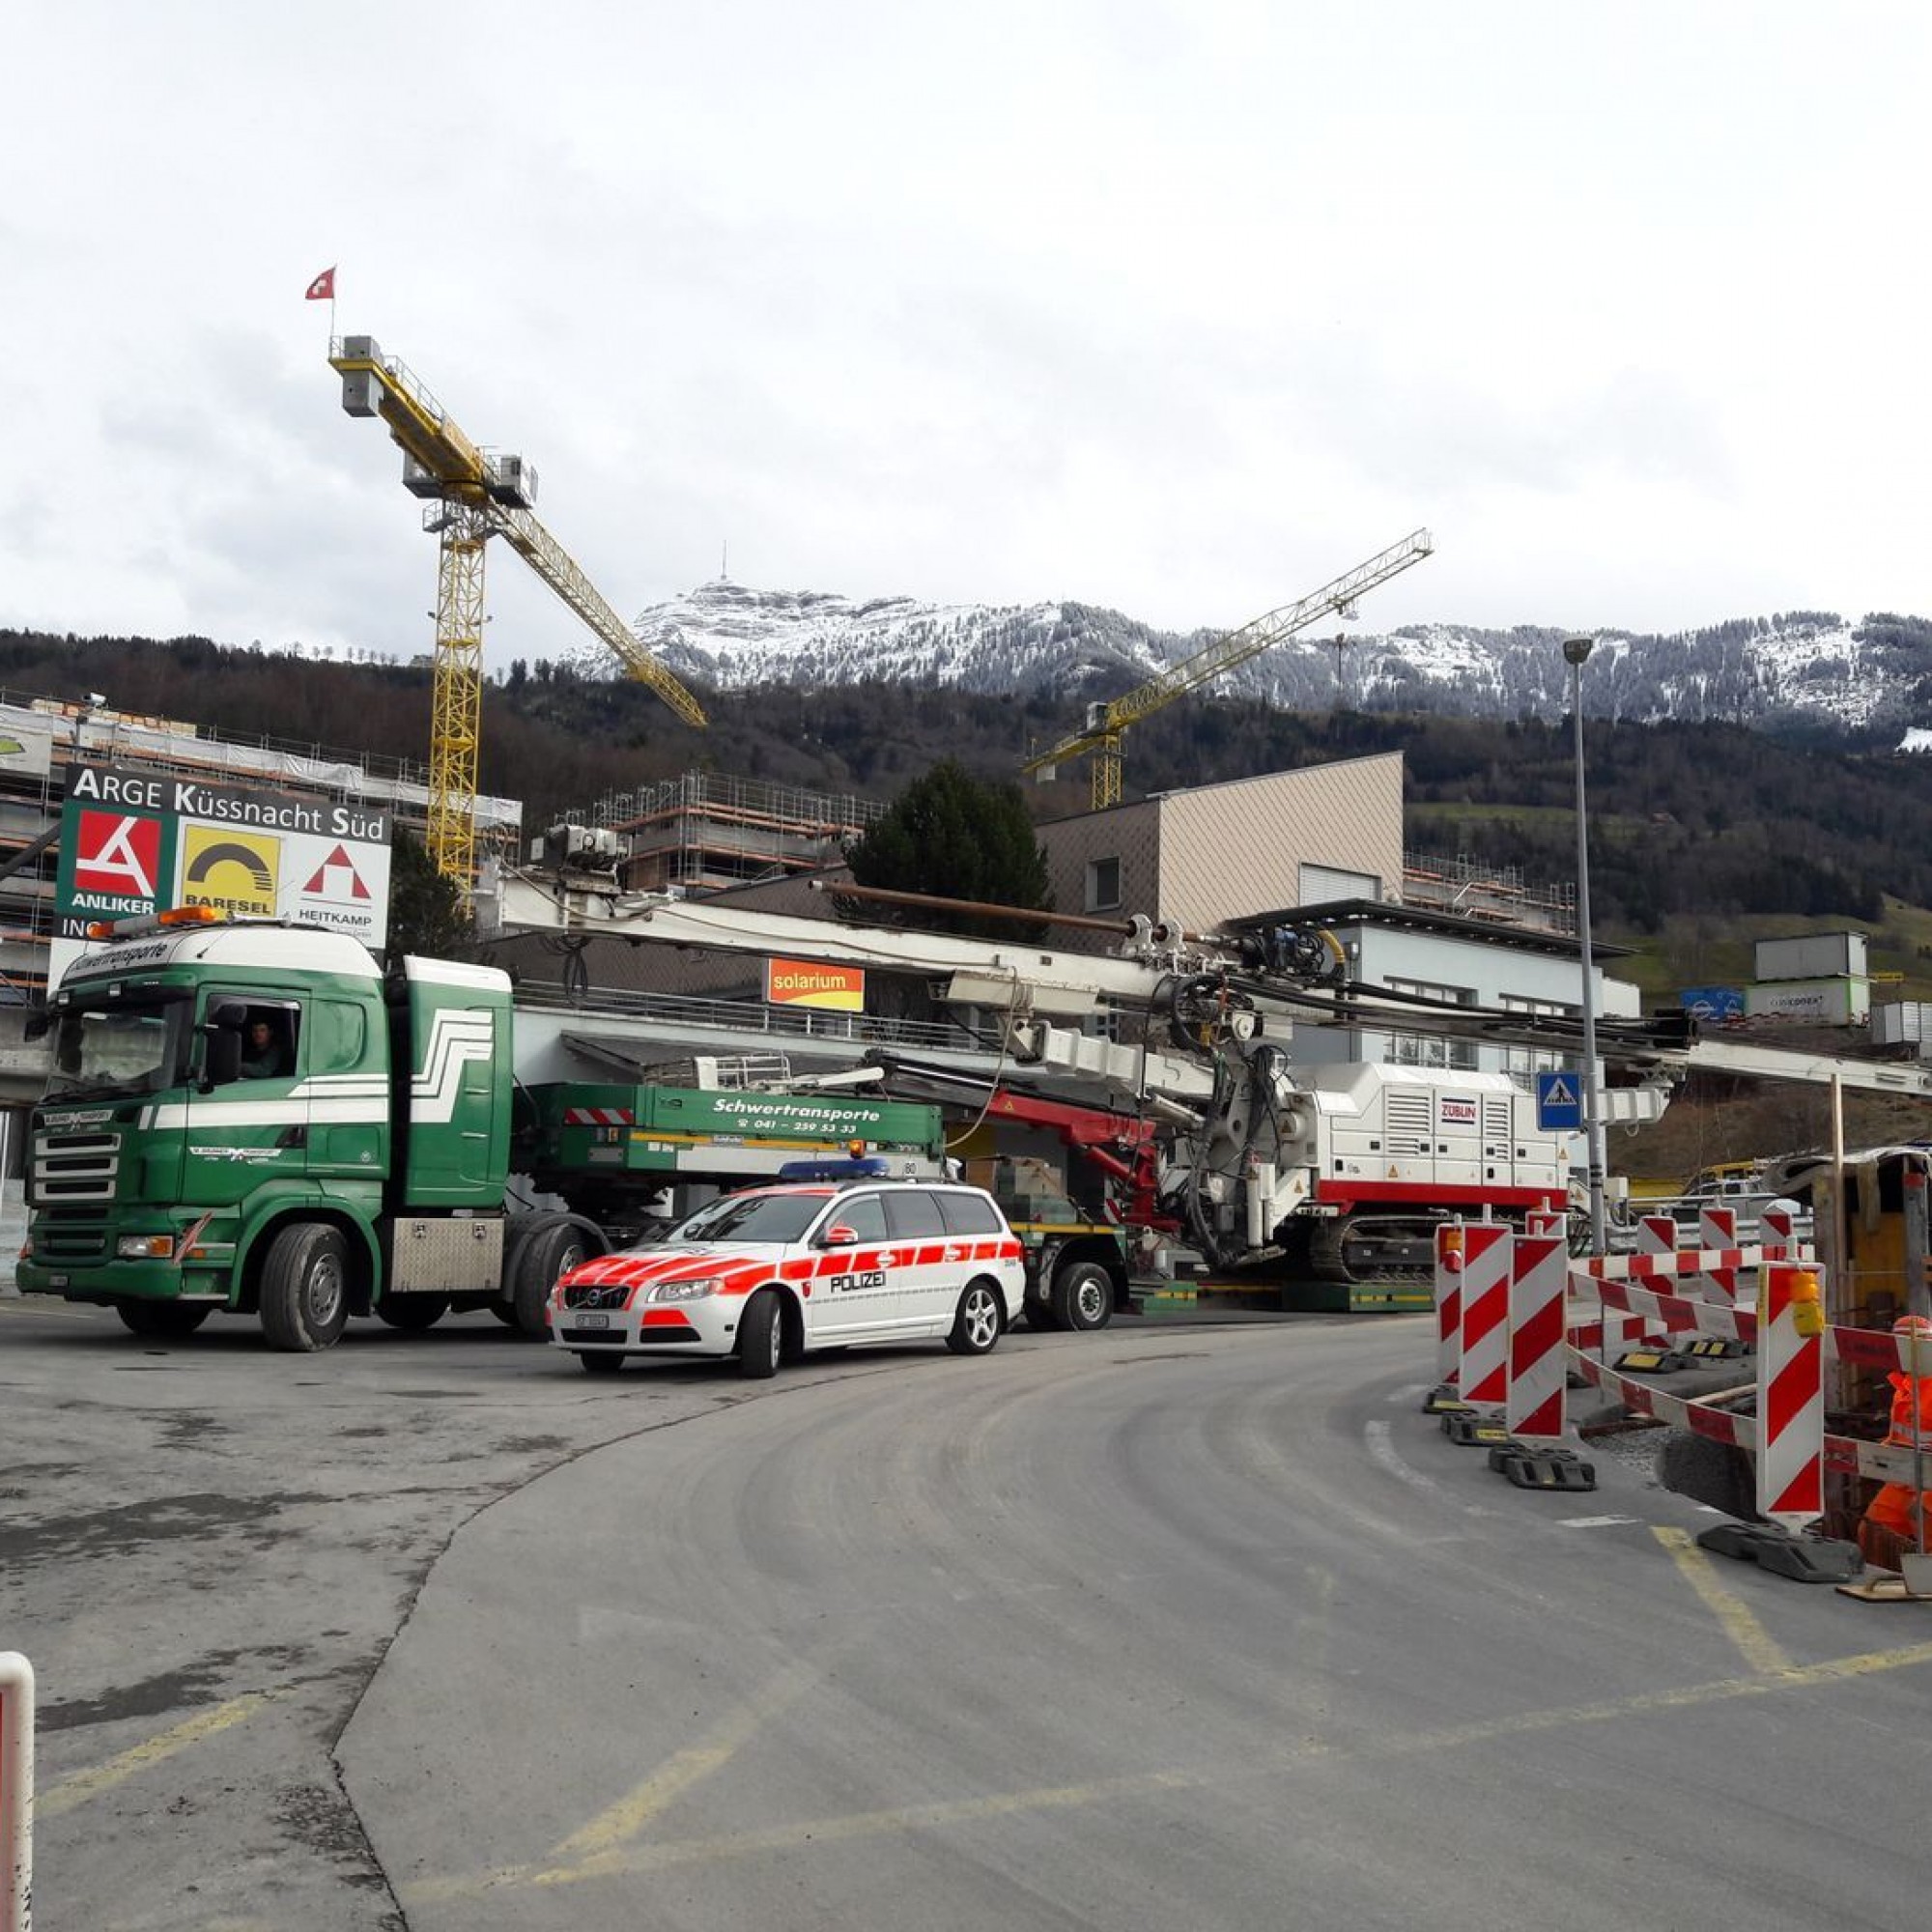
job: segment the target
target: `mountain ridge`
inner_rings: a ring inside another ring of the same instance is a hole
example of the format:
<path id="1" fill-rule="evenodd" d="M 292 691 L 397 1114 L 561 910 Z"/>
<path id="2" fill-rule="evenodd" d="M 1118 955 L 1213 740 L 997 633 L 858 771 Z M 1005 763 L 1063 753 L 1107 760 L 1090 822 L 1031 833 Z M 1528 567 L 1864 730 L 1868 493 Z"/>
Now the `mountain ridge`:
<path id="1" fill-rule="evenodd" d="M 981 694 L 1054 698 L 1072 704 L 1119 696 L 1184 662 L 1225 633 L 1165 633 L 1114 611 L 1071 601 L 1010 606 L 925 603 L 906 595 L 852 599 L 836 592 L 764 591 L 722 578 L 639 612 L 632 627 L 639 641 L 678 676 L 726 691 L 772 683 L 813 689 L 884 680 Z M 1909 731 L 1932 720 L 1932 620 L 1877 611 L 1851 623 L 1833 611 L 1788 611 L 1665 635 L 1602 629 L 1581 678 L 1584 714 L 1631 723 L 1719 722 L 1770 729 L 1801 724 L 1835 732 Z M 1555 721 L 1567 715 L 1570 686 L 1561 628 L 1522 625 L 1504 631 L 1442 623 L 1406 624 L 1385 632 L 1345 627 L 1329 617 L 1212 678 L 1213 693 L 1287 710 L 1431 711 L 1474 717 Z M 611 662 L 590 644 L 565 655 L 581 676 L 615 675 Z"/>

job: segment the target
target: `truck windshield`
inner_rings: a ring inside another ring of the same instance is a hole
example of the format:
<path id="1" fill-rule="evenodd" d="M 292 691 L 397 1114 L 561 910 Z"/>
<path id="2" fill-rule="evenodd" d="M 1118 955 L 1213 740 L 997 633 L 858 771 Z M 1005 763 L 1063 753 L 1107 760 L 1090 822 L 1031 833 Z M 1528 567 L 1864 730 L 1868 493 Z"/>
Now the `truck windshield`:
<path id="1" fill-rule="evenodd" d="M 816 1194 L 771 1194 L 750 1193 L 720 1198 L 694 1211 L 666 1237 L 675 1241 L 720 1241 L 794 1242 L 800 1240 L 823 1209 L 828 1196 Z"/>
<path id="2" fill-rule="evenodd" d="M 44 1098 L 67 1100 L 161 1091 L 180 1082 L 182 1050 L 189 1009 L 179 1001 L 146 1006 L 116 1003 L 112 1009 L 76 1007 L 59 1015 L 51 1034 L 50 1069 Z"/>

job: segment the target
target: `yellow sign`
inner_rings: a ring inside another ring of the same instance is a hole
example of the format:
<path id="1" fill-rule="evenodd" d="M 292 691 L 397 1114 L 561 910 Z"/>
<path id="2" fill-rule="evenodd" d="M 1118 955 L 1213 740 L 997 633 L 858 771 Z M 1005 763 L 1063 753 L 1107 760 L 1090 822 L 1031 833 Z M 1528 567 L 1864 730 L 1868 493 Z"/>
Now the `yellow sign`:
<path id="1" fill-rule="evenodd" d="M 277 909 L 281 840 L 273 836 L 214 826 L 185 824 L 183 829 L 185 843 L 182 870 L 182 902 L 211 906 L 237 916 L 275 917 Z"/>
<path id="2" fill-rule="evenodd" d="M 823 965 L 773 958 L 766 966 L 766 1000 L 768 1004 L 801 1006 L 816 1009 L 856 1012 L 864 1009 L 865 971 L 859 968 Z"/>

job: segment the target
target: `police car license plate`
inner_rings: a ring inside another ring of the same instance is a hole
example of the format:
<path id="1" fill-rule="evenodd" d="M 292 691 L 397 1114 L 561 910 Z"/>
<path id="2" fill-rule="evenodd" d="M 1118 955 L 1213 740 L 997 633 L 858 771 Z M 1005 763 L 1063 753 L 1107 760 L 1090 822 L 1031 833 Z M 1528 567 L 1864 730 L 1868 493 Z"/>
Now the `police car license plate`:
<path id="1" fill-rule="evenodd" d="M 576 1316 L 576 1325 L 585 1329 L 608 1329 L 611 1324 L 611 1318 L 607 1313 L 586 1312 Z"/>

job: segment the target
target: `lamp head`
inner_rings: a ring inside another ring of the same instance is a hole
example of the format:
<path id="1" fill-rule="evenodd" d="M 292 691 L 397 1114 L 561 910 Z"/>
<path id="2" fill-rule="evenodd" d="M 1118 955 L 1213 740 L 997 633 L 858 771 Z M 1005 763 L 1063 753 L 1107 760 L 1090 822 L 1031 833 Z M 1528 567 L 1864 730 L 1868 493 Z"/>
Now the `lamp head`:
<path id="1" fill-rule="evenodd" d="M 1574 637 L 1564 640 L 1562 648 L 1566 662 L 1575 666 L 1579 666 L 1586 662 L 1593 648 L 1594 639 L 1587 637 Z"/>

